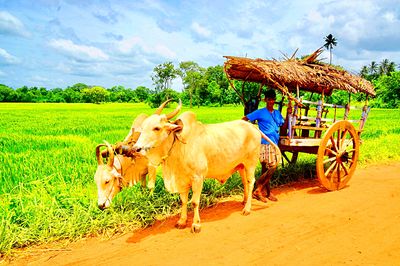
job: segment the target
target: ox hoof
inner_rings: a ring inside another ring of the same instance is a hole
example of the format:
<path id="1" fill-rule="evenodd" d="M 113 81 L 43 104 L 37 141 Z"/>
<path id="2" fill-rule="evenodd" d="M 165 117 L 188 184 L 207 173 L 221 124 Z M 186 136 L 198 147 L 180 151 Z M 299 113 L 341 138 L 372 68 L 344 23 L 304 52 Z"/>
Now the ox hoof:
<path id="1" fill-rule="evenodd" d="M 200 233 L 201 229 L 201 226 L 197 224 L 195 225 L 196 224 L 192 224 L 191 231 L 193 233 Z"/>
<path id="2" fill-rule="evenodd" d="M 250 211 L 249 211 L 245 209 L 242 210 L 242 215 L 246 216 L 250 214 Z"/>
<path id="3" fill-rule="evenodd" d="M 177 223 L 175 226 L 177 229 L 182 229 L 186 228 L 186 224 Z"/>

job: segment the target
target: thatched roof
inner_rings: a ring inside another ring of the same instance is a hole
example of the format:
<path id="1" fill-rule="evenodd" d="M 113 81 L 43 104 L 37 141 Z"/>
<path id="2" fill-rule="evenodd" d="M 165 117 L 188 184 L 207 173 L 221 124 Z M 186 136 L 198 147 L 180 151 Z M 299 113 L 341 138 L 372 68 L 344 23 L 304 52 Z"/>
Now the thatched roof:
<path id="1" fill-rule="evenodd" d="M 284 95 L 288 95 L 288 92 L 296 92 L 297 87 L 301 90 L 319 93 L 324 92 L 324 95 L 330 96 L 335 88 L 353 93 L 363 92 L 369 95 L 375 96 L 374 88 L 370 82 L 358 76 L 351 74 L 346 71 L 337 69 L 332 66 L 318 62 L 317 58 L 321 53 L 323 49 L 319 49 L 305 59 L 294 59 L 293 57 L 284 61 L 257 59 L 229 56 L 224 56 L 227 60 L 224 65 L 225 71 L 229 79 L 233 79 L 261 83 L 271 88 L 279 89 Z"/>

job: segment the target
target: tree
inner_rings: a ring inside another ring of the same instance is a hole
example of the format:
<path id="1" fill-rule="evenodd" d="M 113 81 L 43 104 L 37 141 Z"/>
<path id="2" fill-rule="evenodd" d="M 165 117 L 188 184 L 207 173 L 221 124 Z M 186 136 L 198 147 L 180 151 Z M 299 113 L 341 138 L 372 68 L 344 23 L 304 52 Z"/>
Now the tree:
<path id="1" fill-rule="evenodd" d="M 219 88 L 220 92 L 218 99 L 213 100 L 212 102 L 219 102 L 220 106 L 222 106 L 224 102 L 226 102 L 224 98 L 226 97 L 227 90 L 229 90 L 229 83 L 222 66 L 218 65 L 216 66 L 212 66 L 207 68 L 206 74 L 206 78 L 209 84 L 212 82 L 216 82 Z"/>
<path id="2" fill-rule="evenodd" d="M 195 73 L 200 73 L 202 72 L 202 68 L 196 63 L 192 61 L 184 61 L 186 62 L 181 62 L 179 65 L 178 75 L 181 77 L 184 89 L 189 94 L 190 108 L 192 108 L 193 96 L 195 86 L 194 84 L 199 77 L 200 76 Z"/>
<path id="3" fill-rule="evenodd" d="M 386 75 L 382 75 L 376 80 L 374 82 L 376 89 L 378 101 L 380 103 L 378 107 L 391 108 L 400 108 L 400 71 L 394 71 L 390 76 Z"/>
<path id="4" fill-rule="evenodd" d="M 374 61 L 372 61 L 369 67 L 369 71 L 370 75 L 377 75 L 378 73 L 378 64 Z"/>
<path id="5" fill-rule="evenodd" d="M 383 59 L 380 64 L 379 66 L 378 73 L 380 75 L 390 75 L 391 72 L 395 71 L 396 66 L 394 62 L 391 62 L 387 59 Z"/>
<path id="6" fill-rule="evenodd" d="M 219 103 L 221 106 L 222 90 L 218 84 L 215 80 L 212 81 L 208 83 L 208 88 L 207 88 L 210 93 L 210 103 Z"/>
<path id="7" fill-rule="evenodd" d="M 128 102 L 128 95 L 127 91 L 124 86 L 118 85 L 120 86 L 114 86 L 111 88 L 106 90 L 110 93 L 110 95 L 109 97 L 111 102 Z"/>
<path id="8" fill-rule="evenodd" d="M 325 42 L 324 47 L 329 50 L 330 54 L 330 60 L 329 64 L 333 63 L 332 62 L 332 51 L 333 47 L 337 45 L 337 41 L 335 37 L 334 38 L 332 34 L 330 34 L 326 36 L 324 40 L 325 40 Z"/>
<path id="9" fill-rule="evenodd" d="M 168 88 L 171 88 L 172 80 L 176 78 L 178 73 L 174 66 L 172 62 L 167 62 L 158 65 L 153 69 L 154 73 L 151 77 L 155 86 L 155 90 L 157 94 L 158 93 Z"/>
<path id="10" fill-rule="evenodd" d="M 164 99 L 161 98 L 160 93 L 166 89 L 170 89 L 172 84 L 172 80 L 176 78 L 178 74 L 178 72 L 175 68 L 172 62 L 167 62 L 158 65 L 153 69 L 154 73 L 151 77 L 155 86 L 155 90 L 154 92 L 155 96 L 149 97 L 149 100 L 152 106 L 158 106 L 162 103 Z"/>
<path id="11" fill-rule="evenodd" d="M 104 88 L 100 86 L 94 86 L 94 87 L 83 89 L 82 91 L 85 102 L 93 103 L 97 103 L 97 104 L 101 102 L 105 102 L 110 95 L 110 92 L 109 92 Z"/>
<path id="12" fill-rule="evenodd" d="M 16 94 L 14 90 L 6 85 L 0 84 L 0 102 L 13 102 L 17 99 L 15 99 Z"/>
<path id="13" fill-rule="evenodd" d="M 188 85 L 187 86 L 187 90 L 189 91 L 190 99 L 190 107 L 192 107 L 192 101 L 193 99 L 193 104 L 195 104 L 199 107 L 201 105 L 201 101 L 206 95 L 205 91 L 207 91 L 207 82 L 205 78 L 204 77 L 204 71 L 206 71 L 202 67 L 199 72 L 191 71 L 187 73 L 187 77 L 185 79 Z"/>
<path id="14" fill-rule="evenodd" d="M 367 66 L 363 66 L 360 72 L 360 76 L 364 78 L 367 78 L 369 73 L 369 70 Z"/>
<path id="15" fill-rule="evenodd" d="M 63 90 L 60 88 L 55 88 L 51 90 L 50 90 L 48 94 L 48 101 L 51 102 L 60 103 L 65 102 L 65 100 L 63 96 Z"/>
<path id="16" fill-rule="evenodd" d="M 137 99 L 141 102 L 145 102 L 149 97 L 150 93 L 150 89 L 146 87 L 142 86 L 138 86 L 134 91 Z"/>

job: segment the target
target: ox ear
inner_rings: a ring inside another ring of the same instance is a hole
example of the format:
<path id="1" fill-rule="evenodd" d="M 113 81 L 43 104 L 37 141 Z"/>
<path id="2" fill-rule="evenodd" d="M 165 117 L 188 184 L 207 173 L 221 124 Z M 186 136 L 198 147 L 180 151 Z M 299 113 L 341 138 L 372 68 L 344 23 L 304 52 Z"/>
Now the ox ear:
<path id="1" fill-rule="evenodd" d="M 184 136 L 182 135 L 183 131 L 184 125 L 181 119 L 177 119 L 177 120 L 171 123 L 168 123 L 168 128 L 172 133 L 173 131 L 175 135 L 178 139 L 180 141 L 183 143 L 186 143 Z"/>

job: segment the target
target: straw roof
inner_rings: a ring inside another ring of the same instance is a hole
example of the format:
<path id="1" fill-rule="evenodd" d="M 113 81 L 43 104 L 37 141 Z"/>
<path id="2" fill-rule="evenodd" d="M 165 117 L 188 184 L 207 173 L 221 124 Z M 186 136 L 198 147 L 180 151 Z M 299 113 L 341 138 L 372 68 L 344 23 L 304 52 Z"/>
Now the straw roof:
<path id="1" fill-rule="evenodd" d="M 279 89 L 285 95 L 289 95 L 289 92 L 296 92 L 297 87 L 301 90 L 319 93 L 329 96 L 335 88 L 353 93 L 363 92 L 369 95 L 375 96 L 375 92 L 372 84 L 368 81 L 358 76 L 351 74 L 346 71 L 337 69 L 330 65 L 319 62 L 317 58 L 322 52 L 321 48 L 304 59 L 298 59 L 290 58 L 284 61 L 257 59 L 229 56 L 224 56 L 227 60 L 224 65 L 225 71 L 229 79 L 233 79 L 261 83 L 271 88 Z"/>

